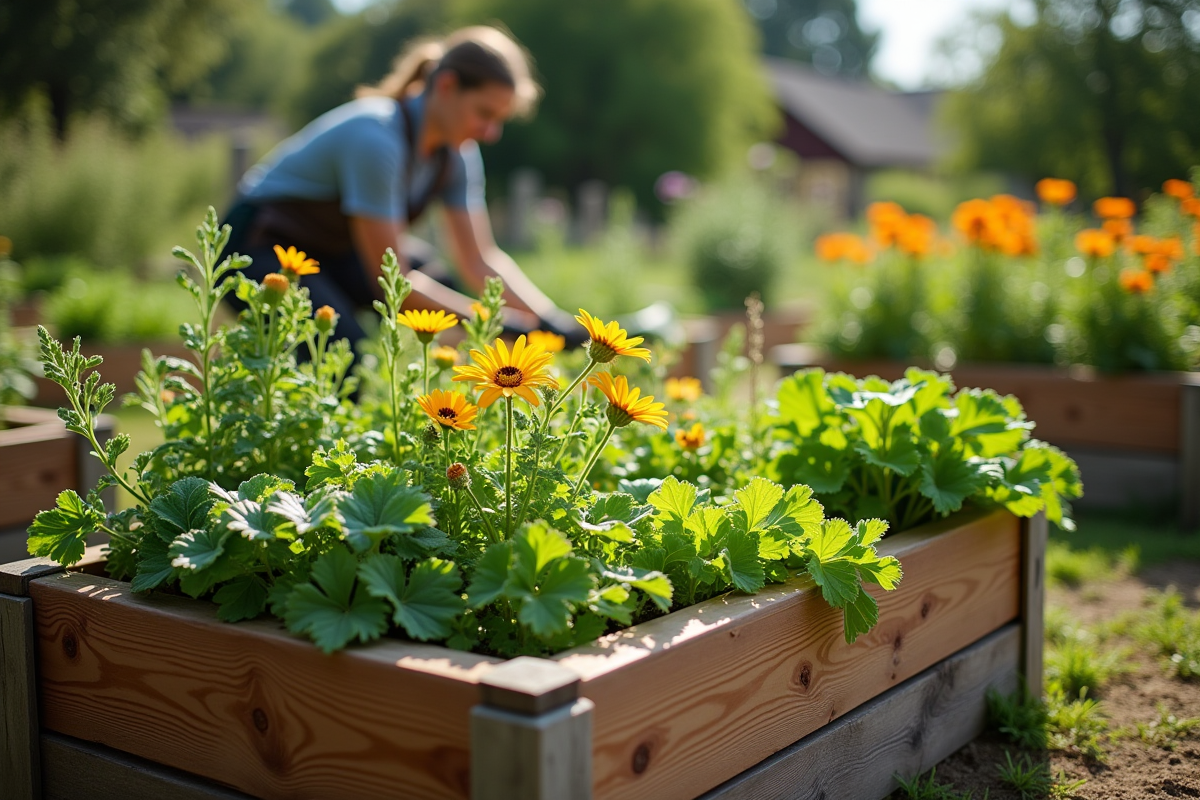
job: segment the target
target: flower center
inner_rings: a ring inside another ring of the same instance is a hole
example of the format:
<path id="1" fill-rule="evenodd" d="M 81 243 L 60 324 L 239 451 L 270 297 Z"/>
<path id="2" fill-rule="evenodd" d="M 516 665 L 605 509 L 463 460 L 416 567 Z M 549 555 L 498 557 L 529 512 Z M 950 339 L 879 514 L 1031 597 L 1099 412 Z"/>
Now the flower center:
<path id="1" fill-rule="evenodd" d="M 447 419 L 452 421 L 457 419 L 457 414 L 452 408 L 441 408 L 438 412 L 438 418 Z"/>
<path id="2" fill-rule="evenodd" d="M 514 366 L 504 366 L 497 370 L 494 378 L 497 385 L 501 387 L 508 388 L 519 386 L 523 383 L 523 374 L 521 370 Z"/>

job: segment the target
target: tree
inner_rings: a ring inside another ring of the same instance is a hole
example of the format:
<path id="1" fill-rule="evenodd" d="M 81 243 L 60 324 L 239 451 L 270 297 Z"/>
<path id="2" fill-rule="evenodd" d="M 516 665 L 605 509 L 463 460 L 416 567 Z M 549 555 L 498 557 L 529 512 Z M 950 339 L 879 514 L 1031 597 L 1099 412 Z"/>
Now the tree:
<path id="1" fill-rule="evenodd" d="M 744 0 L 747 10 L 757 23 L 762 37 L 762 49 L 765 54 L 809 63 L 822 73 L 858 77 L 865 76 L 878 41 L 878 33 L 865 33 L 858 25 L 856 0 Z"/>
<path id="2" fill-rule="evenodd" d="M 501 141 L 487 153 L 489 170 L 505 174 L 519 166 L 539 169 L 551 184 L 572 188 L 591 178 L 632 189 L 643 204 L 653 204 L 653 185 L 658 176 L 673 169 L 708 178 L 744 156 L 750 144 L 772 134 L 778 113 L 758 60 L 756 31 L 737 0 L 550 0 L 464 0 L 457 20 L 463 23 L 501 22 L 534 54 L 546 94 L 532 123 L 508 126 Z"/>
<path id="3" fill-rule="evenodd" d="M 1049 175 L 1076 179 L 1087 193 L 1133 195 L 1140 190 L 1155 189 L 1167 178 L 1185 176 L 1200 157 L 1200 109 L 1193 100 L 1200 95 L 1200 3 L 1191 0 L 1035 0 L 1032 24 L 1021 26 L 1003 14 L 989 20 L 999 34 L 999 46 L 989 58 L 980 79 L 948 98 L 946 118 L 959 138 L 958 167 L 998 169 L 1034 179 Z"/>
<path id="4" fill-rule="evenodd" d="M 160 115 L 165 105 L 166 92 L 199 78 L 224 53 L 223 33 L 228 15 L 236 8 L 237 0 L 39 0 L 35 2 L 6 2 L 0 6 L 0 111 L 11 111 L 22 106 L 34 92 L 47 94 L 60 138 L 65 134 L 69 116 L 78 111 L 103 111 L 127 125 L 144 125 Z"/>

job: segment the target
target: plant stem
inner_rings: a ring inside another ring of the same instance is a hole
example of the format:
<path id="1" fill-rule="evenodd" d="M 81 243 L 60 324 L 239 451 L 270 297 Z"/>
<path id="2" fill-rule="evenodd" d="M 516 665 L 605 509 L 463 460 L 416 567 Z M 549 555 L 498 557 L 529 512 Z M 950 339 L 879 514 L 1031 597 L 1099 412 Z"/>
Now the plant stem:
<path id="1" fill-rule="evenodd" d="M 573 505 L 583 484 L 586 482 L 587 478 L 599 457 L 617 427 L 610 422 L 607 430 L 600 440 L 590 456 L 577 482 L 570 498 L 569 505 Z"/>
<path id="2" fill-rule="evenodd" d="M 446 428 L 442 430 L 443 436 L 443 441 L 445 453 L 447 461 L 447 469 L 453 462 L 453 458 L 450 437 L 452 429 Z"/>
<path id="3" fill-rule="evenodd" d="M 514 425 L 513 416 L 513 401 L 512 397 L 506 397 L 506 446 L 505 450 L 506 470 L 505 493 L 506 529 L 506 538 L 512 538 L 512 509 L 511 505 L 512 473 L 513 429 Z"/>
<path id="4" fill-rule="evenodd" d="M 472 502 L 479 514 L 487 530 L 489 537 L 493 543 L 498 543 L 502 540 L 488 518 L 480 502 L 472 489 L 468 486 L 464 491 Z"/>
<path id="5" fill-rule="evenodd" d="M 423 344 L 423 394 L 428 396 L 429 390 L 429 353 L 431 342 L 427 342 Z"/>
<path id="6" fill-rule="evenodd" d="M 556 463 L 562 459 L 571 437 L 577 430 L 583 414 L 583 411 L 586 406 L 586 399 L 590 386 L 584 385 L 579 406 L 573 419 L 571 425 L 566 434 L 554 459 Z"/>

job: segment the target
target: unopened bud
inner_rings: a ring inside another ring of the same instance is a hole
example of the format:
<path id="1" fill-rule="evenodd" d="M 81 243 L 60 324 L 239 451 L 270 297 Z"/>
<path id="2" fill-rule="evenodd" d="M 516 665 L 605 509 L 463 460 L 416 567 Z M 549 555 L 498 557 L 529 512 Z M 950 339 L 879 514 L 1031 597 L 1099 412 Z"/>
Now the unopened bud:
<path id="1" fill-rule="evenodd" d="M 455 348 L 447 346 L 439 346 L 433 350 L 431 355 L 436 366 L 440 369 L 444 370 L 454 366 L 458 360 L 458 352 Z"/>
<path id="2" fill-rule="evenodd" d="M 264 277 L 261 292 L 261 296 L 265 303 L 269 305 L 276 305 L 281 301 L 288 291 L 291 285 L 289 279 L 281 273 L 271 273 Z"/>
<path id="3" fill-rule="evenodd" d="M 471 478 L 467 467 L 460 462 L 455 462 L 448 467 L 446 473 L 446 478 L 449 485 L 452 489 L 459 490 L 464 490 L 469 488 L 471 484 Z"/>
<path id="4" fill-rule="evenodd" d="M 438 425 L 434 423 L 430 422 L 422 429 L 422 442 L 428 446 L 436 446 L 440 441 L 441 433 Z"/>
<path id="5" fill-rule="evenodd" d="M 333 331 L 337 323 L 339 316 L 335 310 L 330 305 L 324 305 L 315 312 L 314 318 L 317 330 L 323 333 L 329 333 Z"/>

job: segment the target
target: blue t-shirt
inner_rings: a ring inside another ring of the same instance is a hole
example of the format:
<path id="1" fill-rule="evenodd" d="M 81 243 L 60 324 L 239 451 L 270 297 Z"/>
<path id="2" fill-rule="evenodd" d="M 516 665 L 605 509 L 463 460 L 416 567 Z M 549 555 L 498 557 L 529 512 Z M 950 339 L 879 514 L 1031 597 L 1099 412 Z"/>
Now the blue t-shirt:
<path id="1" fill-rule="evenodd" d="M 275 147 L 265 159 L 248 171 L 239 184 L 240 195 L 251 200 L 275 200 L 294 199 L 327 201 L 339 198 L 344 215 L 406 221 L 408 204 L 425 196 L 435 177 L 435 161 L 418 155 L 409 174 L 409 157 L 402 116 L 407 108 L 413 115 L 413 130 L 421 131 L 425 95 L 406 100 L 404 105 L 389 97 L 368 97 L 354 100 L 327 112 Z M 482 207 L 484 202 L 483 166 L 477 143 L 468 140 L 458 151 L 450 151 L 447 175 L 438 196 L 446 206 L 461 209 Z"/>

